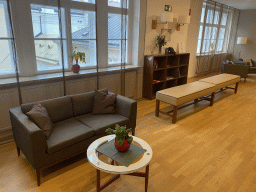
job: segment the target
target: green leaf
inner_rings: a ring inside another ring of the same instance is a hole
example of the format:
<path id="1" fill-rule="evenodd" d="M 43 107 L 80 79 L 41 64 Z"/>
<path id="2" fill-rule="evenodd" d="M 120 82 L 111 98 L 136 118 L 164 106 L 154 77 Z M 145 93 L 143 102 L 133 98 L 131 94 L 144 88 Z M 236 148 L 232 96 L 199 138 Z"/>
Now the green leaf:
<path id="1" fill-rule="evenodd" d="M 109 128 L 105 131 L 105 132 L 109 134 L 113 134 L 114 133 L 113 129 Z"/>
<path id="2" fill-rule="evenodd" d="M 130 144 L 132 143 L 133 139 L 133 137 L 129 136 L 127 140 Z"/>

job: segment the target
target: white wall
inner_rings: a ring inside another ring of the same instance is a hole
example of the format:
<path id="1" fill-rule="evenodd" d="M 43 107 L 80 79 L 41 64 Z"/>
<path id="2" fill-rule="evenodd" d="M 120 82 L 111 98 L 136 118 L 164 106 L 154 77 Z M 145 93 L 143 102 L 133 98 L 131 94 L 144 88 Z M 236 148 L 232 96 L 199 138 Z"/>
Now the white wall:
<path id="1" fill-rule="evenodd" d="M 169 28 L 173 29 L 172 30 L 171 33 L 165 32 L 162 34 L 166 36 L 167 43 L 162 49 L 162 53 L 164 53 L 164 49 L 167 47 L 173 47 L 176 52 L 177 50 L 177 46 L 179 42 L 182 42 L 186 44 L 187 39 L 188 25 L 181 26 L 180 31 L 176 31 L 176 28 L 178 15 L 187 15 L 189 14 L 190 4 L 190 0 L 147 0 L 147 10 L 146 23 L 145 44 L 145 52 L 144 50 L 145 55 L 152 54 L 156 54 L 158 53 L 158 49 L 155 45 L 155 40 L 157 36 L 161 33 L 160 27 L 164 25 L 159 23 L 157 29 L 152 29 L 152 17 L 157 16 L 159 20 L 160 19 L 160 15 L 164 12 L 164 6 L 167 5 L 171 5 L 172 7 L 172 11 L 174 15 L 174 21 L 173 23 L 169 23 Z"/>
<path id="2" fill-rule="evenodd" d="M 190 53 L 190 61 L 189 66 L 188 77 L 192 77 L 195 76 L 197 61 L 196 55 L 198 39 L 199 30 L 200 24 L 201 14 L 203 2 L 205 0 L 191 0 L 191 18 L 190 23 L 188 26 L 188 31 L 186 47 L 187 47 L 186 51 Z"/>
<path id="3" fill-rule="evenodd" d="M 256 59 L 256 35 L 255 31 L 256 27 L 256 10 L 243 10 L 240 12 L 239 25 L 238 23 L 237 35 L 235 36 L 240 37 L 248 37 L 248 40 L 246 45 L 237 45 L 235 41 L 235 52 L 234 54 L 235 58 L 238 58 L 239 56 L 239 51 L 241 51 L 241 55 L 240 57 L 246 59 Z"/>

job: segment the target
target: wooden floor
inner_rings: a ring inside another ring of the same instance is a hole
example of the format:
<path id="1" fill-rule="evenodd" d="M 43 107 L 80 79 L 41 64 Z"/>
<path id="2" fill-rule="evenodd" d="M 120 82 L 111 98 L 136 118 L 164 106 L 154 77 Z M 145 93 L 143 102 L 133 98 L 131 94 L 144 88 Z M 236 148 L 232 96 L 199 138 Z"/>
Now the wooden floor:
<path id="1" fill-rule="evenodd" d="M 238 88 L 238 93 L 234 95 L 233 90 L 226 90 L 216 95 L 214 106 L 210 107 L 209 102 L 205 101 L 201 102 L 178 111 L 178 120 L 176 124 L 171 124 L 171 118 L 160 114 L 159 118 L 154 116 L 155 100 L 143 100 L 138 102 L 138 113 L 136 135 L 149 143 L 153 150 L 153 158 L 150 165 L 149 192 L 157 191 L 198 192 L 229 192 L 242 191 L 251 192 L 256 191 L 256 75 L 250 75 L 245 83 L 241 81 Z M 44 170 L 41 187 L 37 187 L 35 171 L 22 154 L 18 158 L 14 144 L 13 142 L 0 146 L 0 191 L 6 191 L 10 192 L 21 191 L 57 191 L 94 192 L 96 189 L 96 171 L 85 158 L 84 154 L 66 161 Z M 144 190 L 144 178 L 140 178 L 128 176 L 121 176 L 121 178 L 102 191 L 111 192 L 124 192 L 128 191 L 137 192 Z M 112 176 L 103 172 L 101 182 L 105 181 Z M 168 110 L 169 106 L 165 104 L 161 103 L 161 108 Z"/>

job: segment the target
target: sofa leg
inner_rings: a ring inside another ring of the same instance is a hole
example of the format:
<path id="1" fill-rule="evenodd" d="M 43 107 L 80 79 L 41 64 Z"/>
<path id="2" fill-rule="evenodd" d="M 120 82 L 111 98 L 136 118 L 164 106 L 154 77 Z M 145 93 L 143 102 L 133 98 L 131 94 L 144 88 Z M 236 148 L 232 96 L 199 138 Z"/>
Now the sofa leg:
<path id="1" fill-rule="evenodd" d="M 132 129 L 132 135 L 135 136 L 135 129 Z"/>
<path id="2" fill-rule="evenodd" d="M 17 153 L 19 157 L 20 155 L 20 147 L 19 149 L 17 145 L 16 147 L 17 149 Z"/>
<path id="3" fill-rule="evenodd" d="M 244 84 L 246 82 L 246 78 L 244 78 Z"/>
<path id="4" fill-rule="evenodd" d="M 39 167 L 37 170 L 36 168 L 37 180 L 37 185 L 40 186 L 40 182 L 41 170 Z"/>

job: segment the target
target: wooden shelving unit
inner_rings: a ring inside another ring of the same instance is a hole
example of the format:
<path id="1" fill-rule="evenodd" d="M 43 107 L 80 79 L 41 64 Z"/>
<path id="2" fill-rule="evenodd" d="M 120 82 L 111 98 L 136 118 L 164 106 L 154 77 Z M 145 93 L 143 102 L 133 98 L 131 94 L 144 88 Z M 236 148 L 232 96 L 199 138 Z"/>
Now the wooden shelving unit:
<path id="1" fill-rule="evenodd" d="M 168 55 L 149 55 L 145 56 L 144 61 L 144 65 L 143 88 L 143 97 L 147 99 L 154 99 L 157 91 L 168 88 L 174 87 L 180 85 L 186 84 L 187 80 L 189 61 L 190 54 L 188 53 L 182 53 L 184 54 Z"/>

